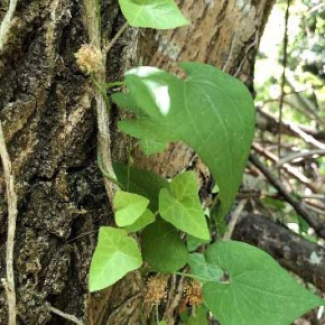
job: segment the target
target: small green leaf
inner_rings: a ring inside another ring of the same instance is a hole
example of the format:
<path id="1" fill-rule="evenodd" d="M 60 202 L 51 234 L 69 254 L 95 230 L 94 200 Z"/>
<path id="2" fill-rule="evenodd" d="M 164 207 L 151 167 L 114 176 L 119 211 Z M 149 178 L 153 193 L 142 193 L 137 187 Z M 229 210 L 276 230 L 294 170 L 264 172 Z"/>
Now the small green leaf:
<path id="1" fill-rule="evenodd" d="M 136 222 L 139 218 L 145 211 L 149 204 L 149 200 L 142 196 L 135 194 L 122 191 L 118 191 L 115 195 L 113 204 L 115 209 L 115 219 L 116 223 L 119 227 L 123 227 L 131 225 Z"/>
<path id="2" fill-rule="evenodd" d="M 166 325 L 168 324 L 164 321 L 162 321 L 158 323 L 160 324 L 158 325 Z"/>
<path id="3" fill-rule="evenodd" d="M 212 193 L 215 194 L 219 192 L 220 190 L 218 185 L 216 184 L 215 184 L 212 190 Z"/>
<path id="4" fill-rule="evenodd" d="M 231 241 L 215 243 L 209 247 L 206 252 L 206 260 L 217 265 L 229 274 L 229 280 L 224 283 L 208 282 L 204 284 L 203 291 L 204 300 L 213 314 L 222 325 L 259 325 L 263 324 L 272 325 L 278 324 L 283 325 L 289 325 L 297 318 L 313 308 L 324 304 L 324 300 L 314 295 L 300 285 L 266 253 L 256 248 L 244 243 Z"/>
<path id="5" fill-rule="evenodd" d="M 210 240 L 210 234 L 201 204 L 198 196 L 196 178 L 194 172 L 186 172 L 175 177 L 171 183 L 169 189 L 161 189 L 159 197 L 159 212 L 163 219 L 173 224 L 177 228 L 198 238 L 205 240 Z"/>
<path id="6" fill-rule="evenodd" d="M 223 276 L 224 272 L 218 266 L 211 263 L 206 262 L 204 255 L 199 253 L 191 253 L 193 254 L 189 254 L 189 265 L 191 269 L 191 273 L 198 277 L 200 282 L 204 283 L 210 281 L 219 281 L 222 276 Z"/>
<path id="7" fill-rule="evenodd" d="M 141 254 L 138 246 L 135 240 L 127 236 L 127 232 L 125 230 L 117 229 L 110 227 L 101 227 L 99 233 L 98 243 L 92 259 L 89 277 L 89 289 L 91 292 L 103 289 L 112 285 L 115 283 L 131 271 L 138 269 L 142 264 Z"/>
<path id="8" fill-rule="evenodd" d="M 186 265 L 188 258 L 188 254 L 185 245 L 181 240 L 177 231 L 172 225 L 160 220 L 146 227 L 142 234 L 142 239 L 141 244 L 143 257 L 154 270 L 162 272 L 174 272 Z"/>
<path id="9" fill-rule="evenodd" d="M 119 0 L 122 12 L 125 17 L 130 25 L 134 27 L 150 28 L 161 29 L 170 29 L 175 28 L 186 25 L 189 23 L 182 14 L 173 0 Z"/>
<path id="10" fill-rule="evenodd" d="M 197 248 L 204 244 L 209 243 L 209 240 L 205 240 L 199 239 L 190 235 L 187 235 L 187 248 L 189 252 L 195 251 Z"/>
<path id="11" fill-rule="evenodd" d="M 148 157 L 152 155 L 166 150 L 167 148 L 167 144 L 166 142 L 162 142 L 151 139 L 141 139 L 139 143 L 139 145 L 141 149 L 145 154 Z"/>
<path id="12" fill-rule="evenodd" d="M 195 311 L 195 314 L 191 315 L 187 323 L 187 325 L 208 325 L 207 315 L 208 311 L 206 307 L 204 305 L 200 305 Z"/>
<path id="13" fill-rule="evenodd" d="M 124 164 L 115 162 L 113 165 L 115 172 L 119 182 L 126 188 L 129 182 L 129 192 L 135 193 L 142 196 L 146 197 L 150 201 L 149 205 L 149 209 L 155 213 L 158 209 L 158 199 L 160 190 L 165 187 L 169 186 L 167 180 L 154 173 L 147 170 L 143 170 L 131 167 L 130 170 L 130 178 L 128 183 L 128 166 Z"/>
<path id="14" fill-rule="evenodd" d="M 155 217 L 153 213 L 149 210 L 147 209 L 138 219 L 136 222 L 129 226 L 123 228 L 129 232 L 136 232 L 144 228 L 155 221 Z"/>

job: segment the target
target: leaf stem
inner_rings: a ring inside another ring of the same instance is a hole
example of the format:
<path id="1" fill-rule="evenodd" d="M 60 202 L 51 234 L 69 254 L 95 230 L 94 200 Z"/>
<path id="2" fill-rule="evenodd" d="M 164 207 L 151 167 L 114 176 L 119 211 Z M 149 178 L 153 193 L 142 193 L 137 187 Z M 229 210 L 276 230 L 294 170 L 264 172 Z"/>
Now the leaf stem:
<path id="1" fill-rule="evenodd" d="M 181 272 L 174 272 L 174 274 L 179 275 L 183 277 L 191 278 L 192 279 L 206 281 L 207 279 L 193 275 L 193 274 Z"/>
<path id="2" fill-rule="evenodd" d="M 117 82 L 112 82 L 104 83 L 103 86 L 102 90 L 106 90 L 106 89 L 115 87 L 119 86 L 123 86 L 127 84 L 123 81 L 115 81 Z"/>

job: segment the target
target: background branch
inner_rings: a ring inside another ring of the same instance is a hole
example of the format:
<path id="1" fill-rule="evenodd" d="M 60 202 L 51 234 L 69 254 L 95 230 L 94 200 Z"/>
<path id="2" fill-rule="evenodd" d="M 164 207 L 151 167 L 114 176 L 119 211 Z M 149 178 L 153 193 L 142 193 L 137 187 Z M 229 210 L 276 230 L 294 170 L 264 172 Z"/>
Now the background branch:
<path id="1" fill-rule="evenodd" d="M 262 163 L 255 155 L 251 154 L 249 159 L 262 173 L 268 180 L 278 191 L 283 197 L 294 209 L 298 213 L 315 231 L 321 238 L 325 239 L 325 228 L 323 224 L 319 224 L 315 219 L 314 216 L 309 213 L 304 204 L 300 202 L 295 198 L 287 192 L 287 191 L 281 183 L 272 173 L 267 167 L 262 164 Z"/>

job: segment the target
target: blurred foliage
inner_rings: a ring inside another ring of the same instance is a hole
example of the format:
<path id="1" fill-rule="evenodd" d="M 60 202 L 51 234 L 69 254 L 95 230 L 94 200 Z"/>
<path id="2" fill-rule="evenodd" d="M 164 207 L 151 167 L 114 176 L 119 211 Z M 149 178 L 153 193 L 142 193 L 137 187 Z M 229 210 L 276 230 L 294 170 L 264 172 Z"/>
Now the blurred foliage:
<path id="1" fill-rule="evenodd" d="M 288 36 L 286 82 L 283 90 L 281 88 L 281 81 L 283 73 L 285 14 L 287 6 L 287 0 L 279 0 L 274 7 L 262 38 L 255 69 L 255 79 L 256 101 L 259 107 L 264 111 L 270 113 L 277 118 L 279 114 L 279 102 L 283 91 L 284 98 L 282 119 L 286 122 L 312 129 L 316 132 L 325 132 L 325 124 L 319 123 L 320 118 L 325 121 L 325 0 L 292 0 L 290 6 L 290 13 L 288 23 Z M 311 241 L 317 241 L 314 233 L 285 200 L 265 181 L 259 188 L 262 192 L 260 203 L 255 205 L 255 209 L 265 209 L 271 217 L 278 219 L 302 236 Z M 281 180 L 290 193 L 299 200 L 312 205 L 309 210 L 316 215 L 314 217 L 325 219 L 325 199 L 305 199 L 310 195 L 314 195 L 307 187 L 291 175 L 283 172 Z M 295 160 L 290 164 L 311 182 L 320 186 L 320 191 L 316 194 L 325 195 L 325 157 Z M 301 138 L 282 134 L 281 139 L 281 159 L 297 151 L 316 149 Z M 255 139 L 260 145 L 274 155 L 278 157 L 278 136 L 276 132 L 272 133 L 258 130 Z M 268 159 L 264 159 L 264 164 L 273 170 L 274 163 Z"/>

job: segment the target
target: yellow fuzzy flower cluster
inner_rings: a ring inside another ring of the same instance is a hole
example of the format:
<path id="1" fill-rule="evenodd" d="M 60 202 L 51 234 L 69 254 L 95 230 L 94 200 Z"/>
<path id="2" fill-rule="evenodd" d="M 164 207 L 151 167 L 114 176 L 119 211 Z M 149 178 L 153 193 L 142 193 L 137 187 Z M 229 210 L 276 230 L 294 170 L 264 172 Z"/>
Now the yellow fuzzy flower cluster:
<path id="1" fill-rule="evenodd" d="M 167 297 L 167 280 L 169 279 L 165 276 L 153 276 L 148 279 L 144 298 L 146 305 L 150 306 L 154 305 L 158 305 L 162 302 L 161 301 L 166 299 Z"/>
<path id="2" fill-rule="evenodd" d="M 184 289 L 185 296 L 188 304 L 192 306 L 197 306 L 203 303 L 202 287 L 201 286 L 199 282 L 195 280 L 189 280 Z"/>
<path id="3" fill-rule="evenodd" d="M 77 63 L 82 72 L 86 74 L 97 73 L 101 70 L 102 66 L 102 55 L 101 50 L 90 44 L 83 44 L 80 48 L 75 54 L 76 60 L 77 58 Z"/>

